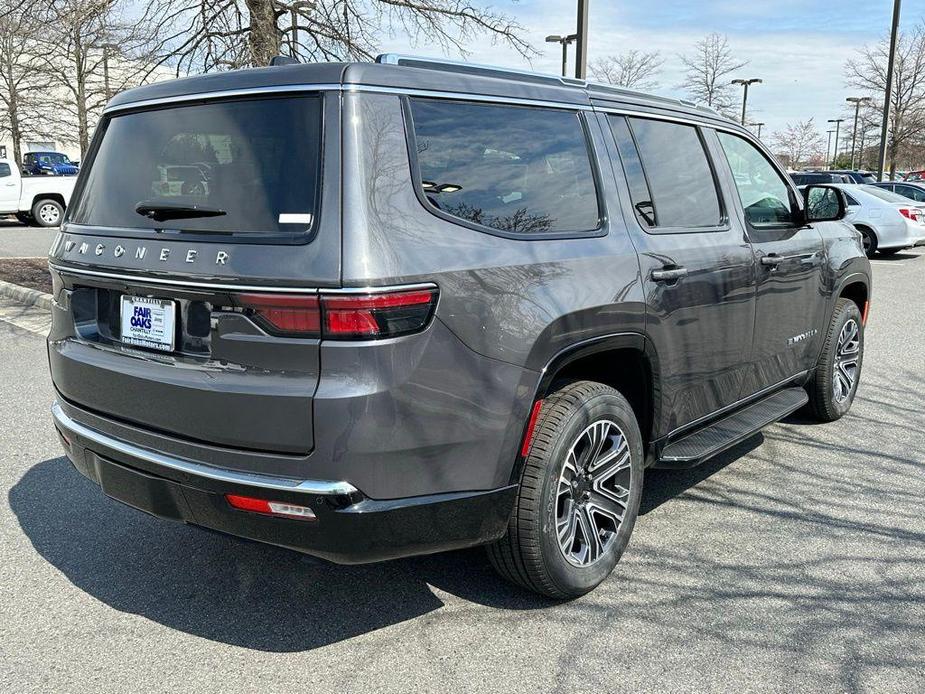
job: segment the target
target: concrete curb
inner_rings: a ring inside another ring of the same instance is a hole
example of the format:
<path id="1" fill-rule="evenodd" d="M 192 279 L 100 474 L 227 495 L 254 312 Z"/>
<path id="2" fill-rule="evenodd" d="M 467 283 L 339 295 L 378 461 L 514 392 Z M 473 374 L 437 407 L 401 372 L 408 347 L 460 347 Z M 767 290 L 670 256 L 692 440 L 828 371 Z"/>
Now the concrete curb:
<path id="1" fill-rule="evenodd" d="M 12 283 L 0 280 L 0 296 L 5 297 L 27 306 L 35 306 L 51 312 L 53 300 L 52 294 L 48 294 Z"/>

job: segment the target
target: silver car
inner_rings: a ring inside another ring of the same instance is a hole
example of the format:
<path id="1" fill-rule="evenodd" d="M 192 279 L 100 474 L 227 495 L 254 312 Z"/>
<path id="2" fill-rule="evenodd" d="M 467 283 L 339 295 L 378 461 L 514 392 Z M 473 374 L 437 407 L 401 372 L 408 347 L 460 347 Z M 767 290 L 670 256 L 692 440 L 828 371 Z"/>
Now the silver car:
<path id="1" fill-rule="evenodd" d="M 870 258 L 878 252 L 884 255 L 892 255 L 904 249 L 925 243 L 925 205 L 874 185 L 831 184 L 843 191 L 846 197 L 847 207 L 846 221 L 850 222 L 862 234 L 865 251 Z"/>

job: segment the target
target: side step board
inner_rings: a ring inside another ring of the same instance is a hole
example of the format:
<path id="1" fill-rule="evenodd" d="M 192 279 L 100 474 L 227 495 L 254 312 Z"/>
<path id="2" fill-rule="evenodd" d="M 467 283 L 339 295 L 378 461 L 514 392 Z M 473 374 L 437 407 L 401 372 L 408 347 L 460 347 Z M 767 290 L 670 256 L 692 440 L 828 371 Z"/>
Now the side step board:
<path id="1" fill-rule="evenodd" d="M 729 415 L 704 428 L 698 430 L 668 444 L 662 451 L 656 466 L 664 468 L 687 468 L 695 466 L 742 441 L 769 424 L 782 419 L 808 402 L 808 396 L 805 390 L 799 387 L 791 387 L 775 393 Z"/>

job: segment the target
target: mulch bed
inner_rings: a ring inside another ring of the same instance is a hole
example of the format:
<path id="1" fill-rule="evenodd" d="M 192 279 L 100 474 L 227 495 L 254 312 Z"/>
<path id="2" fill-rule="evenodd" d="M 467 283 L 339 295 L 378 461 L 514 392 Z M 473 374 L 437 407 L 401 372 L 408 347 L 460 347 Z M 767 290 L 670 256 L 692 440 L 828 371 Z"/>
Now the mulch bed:
<path id="1" fill-rule="evenodd" d="M 0 280 L 16 284 L 50 294 L 52 290 L 52 285 L 48 267 L 48 258 L 1 258 L 0 263 Z"/>

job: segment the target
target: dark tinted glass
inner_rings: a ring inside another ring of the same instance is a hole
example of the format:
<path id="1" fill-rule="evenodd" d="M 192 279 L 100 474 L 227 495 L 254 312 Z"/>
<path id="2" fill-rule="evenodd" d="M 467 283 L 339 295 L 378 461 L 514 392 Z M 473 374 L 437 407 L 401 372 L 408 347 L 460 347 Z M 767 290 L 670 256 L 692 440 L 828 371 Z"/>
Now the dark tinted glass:
<path id="1" fill-rule="evenodd" d="M 659 227 L 693 227 L 714 226 L 722 223 L 722 215 L 714 179 L 703 145 L 695 127 L 656 120 L 631 118 L 629 121 L 650 189 Z"/>
<path id="2" fill-rule="evenodd" d="M 586 138 L 577 113 L 559 110 L 476 104 L 414 99 L 411 103 L 421 187 L 429 202 L 443 212 L 471 222 L 507 232 L 532 233 L 593 230 L 599 226 L 598 202 Z"/>
<path id="3" fill-rule="evenodd" d="M 73 212 L 73 222 L 110 227 L 161 228 L 208 232 L 302 233 L 310 227 L 316 211 L 316 193 L 321 155 L 321 100 L 316 96 L 213 103 L 161 109 L 114 116 L 106 127 L 100 147 L 89 168 L 85 188 Z M 221 216 L 180 218 L 157 222 L 135 211 L 141 202 L 152 205 L 202 206 L 226 212 Z"/>
<path id="4" fill-rule="evenodd" d="M 614 136 L 617 142 L 625 175 L 629 187 L 635 213 L 641 225 L 648 228 L 657 226 L 658 222 L 656 211 L 653 205 L 650 192 L 634 141 L 625 118 L 621 116 L 610 116 L 609 119 Z"/>
<path id="5" fill-rule="evenodd" d="M 0 177 L 6 177 L 11 176 L 11 170 L 10 166 L 6 163 L 0 163 Z"/>

